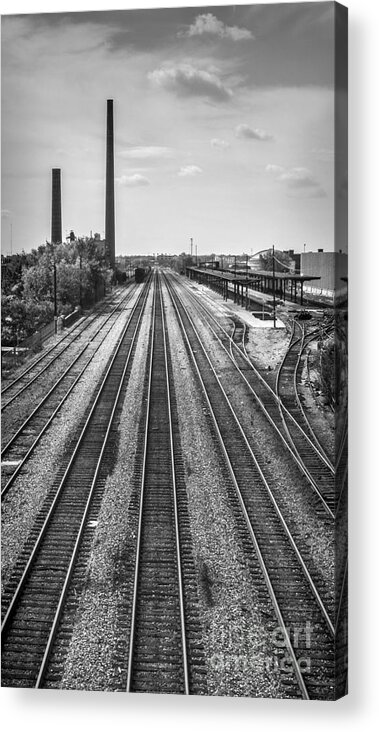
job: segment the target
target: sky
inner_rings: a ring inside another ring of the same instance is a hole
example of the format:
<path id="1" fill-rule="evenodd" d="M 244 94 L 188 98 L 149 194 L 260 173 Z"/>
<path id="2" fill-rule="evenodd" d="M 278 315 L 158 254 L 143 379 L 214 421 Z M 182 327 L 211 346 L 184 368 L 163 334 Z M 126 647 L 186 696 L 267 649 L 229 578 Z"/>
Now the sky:
<path id="1" fill-rule="evenodd" d="M 116 237 L 116 255 L 189 252 L 191 236 L 199 254 L 254 252 L 270 246 L 298 251 L 347 247 L 346 238 L 334 244 L 334 166 L 336 153 L 334 135 L 334 2 L 248 5 L 2 16 L 2 253 L 27 251 L 51 238 L 51 168 L 61 168 L 63 237 L 73 229 L 78 236 L 105 231 L 105 159 L 106 99 L 114 99 Z M 343 171 L 336 183 L 336 194 L 342 202 L 347 195 Z"/>

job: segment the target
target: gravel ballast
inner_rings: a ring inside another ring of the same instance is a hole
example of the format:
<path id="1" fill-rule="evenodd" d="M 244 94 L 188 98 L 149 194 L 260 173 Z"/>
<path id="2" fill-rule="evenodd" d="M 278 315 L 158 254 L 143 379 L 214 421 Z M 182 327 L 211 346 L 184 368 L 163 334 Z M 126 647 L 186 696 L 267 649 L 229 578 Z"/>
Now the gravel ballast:
<path id="1" fill-rule="evenodd" d="M 132 551 L 135 540 L 134 528 L 128 523 L 128 509 L 133 488 L 134 461 L 137 448 L 137 427 L 141 416 L 142 396 L 141 375 L 145 372 L 150 328 L 150 312 L 152 297 L 150 292 L 143 318 L 118 426 L 119 438 L 114 470 L 107 480 L 97 526 L 94 536 L 92 553 L 86 575 L 86 585 L 79 603 L 77 618 L 68 653 L 61 687 L 66 689 L 113 690 L 118 688 L 120 670 L 114 663 L 114 658 L 117 653 L 119 612 L 124 603 L 125 589 L 122 570 L 123 558 L 128 550 Z"/>
<path id="2" fill-rule="evenodd" d="M 15 481 L 3 503 L 2 510 L 2 583 L 6 584 L 10 576 L 14 564 L 26 540 L 44 500 L 63 462 L 68 460 L 68 449 L 83 420 L 92 398 L 93 391 L 103 375 L 116 343 L 129 316 L 130 309 L 122 313 L 89 366 L 35 449 L 33 454 Z"/>
<path id="3" fill-rule="evenodd" d="M 333 598 L 335 541 L 334 525 L 325 513 L 325 518 L 315 514 L 313 503 L 310 499 L 310 488 L 302 474 L 282 444 L 280 440 L 255 402 L 247 387 L 236 372 L 233 364 L 216 340 L 203 320 L 196 311 L 191 301 L 187 299 L 187 307 L 204 342 L 209 356 L 228 396 L 256 453 L 266 479 L 285 514 L 290 529 L 296 531 L 312 560 L 314 570 L 321 574 L 329 589 L 330 598 Z"/>
<path id="4" fill-rule="evenodd" d="M 272 630 L 266 620 L 272 613 L 253 581 L 239 541 L 238 532 L 230 506 L 225 485 L 225 478 L 206 417 L 207 409 L 192 371 L 173 309 L 165 296 L 178 413 L 185 467 L 188 501 L 195 560 L 199 571 L 199 594 L 203 615 L 204 639 L 207 651 L 208 692 L 213 695 L 271 696 L 275 697 L 286 696 L 286 690 L 281 684 L 280 673 L 272 668 L 277 650 L 273 641 Z"/>

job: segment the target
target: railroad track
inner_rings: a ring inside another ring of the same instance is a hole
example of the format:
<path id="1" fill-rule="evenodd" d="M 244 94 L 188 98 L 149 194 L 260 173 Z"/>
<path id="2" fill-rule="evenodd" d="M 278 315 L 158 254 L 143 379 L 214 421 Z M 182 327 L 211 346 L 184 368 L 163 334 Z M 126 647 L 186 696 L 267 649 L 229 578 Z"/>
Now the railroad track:
<path id="1" fill-rule="evenodd" d="M 107 444 L 122 390 L 127 382 L 139 328 L 147 297 L 149 287 L 145 286 L 134 306 L 90 411 L 62 477 L 58 476 L 56 483 L 51 488 L 34 529 L 21 553 L 10 581 L 4 589 L 2 599 L 2 686 L 43 687 L 54 643 L 64 613 L 66 597 L 70 589 L 74 571 L 84 547 L 90 548 L 90 542 L 83 541 L 91 528 L 89 520 L 92 505 L 100 506 L 98 479 L 101 470 L 113 468 L 113 454 L 107 454 Z M 83 588 L 81 583 L 74 591 L 79 595 Z M 66 643 L 71 632 L 65 630 Z"/>
<path id="2" fill-rule="evenodd" d="M 325 460 L 329 465 L 331 470 L 335 470 L 335 451 L 332 446 L 322 444 L 315 433 L 304 409 L 298 388 L 301 378 L 301 370 L 306 354 L 306 350 L 310 343 L 334 330 L 333 326 L 329 323 L 315 328 L 307 333 L 305 327 L 293 320 L 290 344 L 278 369 L 275 386 L 277 395 L 286 409 L 293 417 L 316 447 L 319 453 L 323 454 Z M 289 431 L 291 431 L 291 421 L 286 419 L 286 414 L 283 410 L 283 418 L 287 424 Z M 300 335 L 296 335 L 296 327 L 300 330 Z"/>
<path id="3" fill-rule="evenodd" d="M 196 577 L 193 565 L 185 485 L 182 476 L 182 460 L 178 424 L 175 418 L 175 404 L 162 298 L 159 279 L 156 275 L 147 387 L 145 424 L 142 455 L 140 494 L 135 507 L 138 511 L 138 522 L 128 658 L 127 692 L 174 693 L 182 694 L 201 693 L 204 666 L 200 627 L 196 606 Z M 189 639 L 188 627 L 193 639 Z"/>
<path id="4" fill-rule="evenodd" d="M 4 499 L 19 474 L 24 467 L 46 431 L 91 363 L 116 322 L 123 314 L 125 306 L 134 295 L 131 290 L 126 297 L 116 306 L 90 337 L 57 380 L 12 435 L 1 452 L 2 491 L 0 498 Z"/>
<path id="5" fill-rule="evenodd" d="M 331 326 L 314 328 L 309 334 L 300 324 L 293 320 L 290 343 L 277 372 L 275 389 L 280 402 L 287 410 L 282 410 L 282 416 L 287 426 L 290 436 L 292 424 L 291 420 L 287 419 L 287 414 L 291 414 L 302 429 L 322 455 L 332 471 L 335 469 L 334 450 L 322 445 L 314 431 L 304 410 L 298 387 L 300 380 L 300 372 L 307 346 L 313 341 L 331 330 Z M 300 335 L 296 336 L 296 328 L 300 329 Z"/>
<path id="6" fill-rule="evenodd" d="M 109 301 L 101 305 L 100 313 L 98 309 L 78 321 L 68 333 L 66 333 L 46 350 L 36 359 L 35 359 L 14 379 L 3 388 L 1 392 L 2 399 L 1 412 L 5 412 L 15 401 L 19 397 L 33 384 L 42 377 L 46 378 L 46 374 L 51 367 L 58 364 L 62 356 L 96 321 L 102 313 L 107 313 L 111 305 L 111 310 L 108 317 L 112 317 L 113 313 L 118 309 L 125 299 L 130 295 L 128 291 L 113 307 Z"/>
<path id="7" fill-rule="evenodd" d="M 194 306 L 208 326 L 213 336 L 232 360 L 237 370 L 244 381 L 257 404 L 305 477 L 313 492 L 315 499 L 315 506 L 321 508 L 330 518 L 334 518 L 334 513 L 336 505 L 335 482 L 335 472 L 329 461 L 325 460 L 324 455 L 318 452 L 317 448 L 279 399 L 275 392 L 259 372 L 239 344 L 234 340 L 201 302 L 187 289 L 190 298 Z M 292 441 L 288 435 L 288 430 L 281 417 L 281 409 L 286 413 L 286 420 L 291 421 Z M 307 445 L 294 450 L 292 439 L 295 433 L 301 445 Z"/>
<path id="8" fill-rule="evenodd" d="M 315 583 L 308 569 L 308 559 L 305 548 L 300 553 L 297 543 L 297 537 L 292 534 L 269 486 L 259 463 L 205 350 L 195 326 L 181 297 L 167 278 L 166 283 L 180 324 L 189 355 L 203 390 L 234 488 L 234 499 L 238 504 L 250 537 L 251 549 L 259 563 L 288 655 L 291 672 L 296 680 L 298 694 L 305 698 L 334 698 L 334 642 L 335 632 L 332 617 L 334 606 L 334 599 L 323 595 L 323 588 Z M 309 660 L 307 672 L 303 674 L 302 663 L 305 658 Z"/>

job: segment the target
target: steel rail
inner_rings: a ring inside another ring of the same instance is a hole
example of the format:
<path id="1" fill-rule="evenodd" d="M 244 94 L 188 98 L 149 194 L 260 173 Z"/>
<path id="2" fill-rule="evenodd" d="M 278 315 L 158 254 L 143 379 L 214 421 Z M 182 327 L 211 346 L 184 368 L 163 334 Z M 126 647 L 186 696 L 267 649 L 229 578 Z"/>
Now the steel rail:
<path id="1" fill-rule="evenodd" d="M 200 336 L 192 319 L 186 310 L 186 315 L 195 334 L 201 348 L 217 381 L 219 387 L 231 413 L 234 421 L 254 462 L 277 515 L 294 551 L 311 588 L 314 596 L 317 601 L 328 626 L 330 633 L 334 635 L 334 626 L 316 587 L 312 579 L 308 569 L 295 542 L 285 519 L 280 509 L 260 466 L 242 426 L 224 389 L 213 365 L 205 349 Z M 176 296 L 184 310 L 185 306 L 177 291 Z"/>
<path id="2" fill-rule="evenodd" d="M 155 283 L 150 344 L 149 372 L 147 394 L 146 420 L 144 437 L 143 465 L 142 470 L 137 537 L 135 569 L 133 587 L 133 595 L 129 639 L 128 666 L 126 690 L 130 694 L 133 678 L 133 657 L 135 645 L 135 637 L 139 575 L 141 556 L 142 533 L 147 463 L 149 426 L 152 395 L 152 384 L 154 357 L 155 335 L 155 324 L 157 305 L 158 274 L 155 274 Z M 162 317 L 162 323 L 165 363 L 165 377 L 167 393 L 167 400 L 170 441 L 170 458 L 174 504 L 175 538 L 181 626 L 181 638 L 183 661 L 184 687 L 186 696 L 190 693 L 189 686 L 188 664 L 186 642 L 186 629 L 182 572 L 180 550 L 180 538 L 176 483 L 176 470 L 174 452 L 171 406 L 171 393 L 169 383 L 167 349 L 167 345 L 165 333 L 165 321 L 161 290 L 159 294 Z"/>
<path id="3" fill-rule="evenodd" d="M 327 514 L 334 520 L 335 515 L 320 491 L 317 484 L 303 462 L 297 455 L 275 423 L 262 400 L 258 395 L 244 374 L 236 363 L 235 359 L 231 358 L 226 347 L 209 322 L 208 323 L 209 327 L 217 340 L 237 369 L 262 411 L 301 471 L 307 480 Z M 237 345 L 233 341 L 233 346 L 238 352 L 243 359 L 252 369 L 255 374 L 274 399 L 278 407 L 278 399 L 275 393 L 259 373 L 254 366 Z M 217 322 L 210 313 L 207 312 L 202 304 L 189 292 L 196 307 L 200 306 L 208 316 L 212 319 L 228 338 L 230 343 L 230 337 L 222 327 Z"/>
<path id="4" fill-rule="evenodd" d="M 63 373 L 52 386 L 47 393 L 36 406 L 28 416 L 24 422 L 17 431 L 10 439 L 1 451 L 1 459 L 3 459 L 4 455 L 10 448 L 22 431 L 27 425 L 31 419 L 45 403 L 54 391 L 61 383 L 65 377 L 75 365 L 80 358 L 95 339 L 107 324 L 120 307 L 130 300 L 133 293 L 129 291 L 130 298 L 127 296 L 118 304 L 101 324 L 95 332 L 75 357 Z M 121 309 L 116 319 L 118 319 L 122 313 Z"/>
<path id="5" fill-rule="evenodd" d="M 13 380 L 1 389 L 1 396 L 5 393 L 20 380 L 42 360 L 61 344 L 65 339 L 70 337 L 74 331 L 82 325 L 86 320 L 94 318 L 99 314 L 97 308 L 98 303 L 96 303 L 92 311 L 87 315 L 82 317 L 60 338 L 45 351 L 33 361 Z M 110 295 L 100 302 L 99 308 L 100 312 L 103 307 L 107 305 L 112 296 Z M 88 326 L 85 326 L 84 330 Z M 116 292 L 118 295 L 118 290 Z"/>
<path id="6" fill-rule="evenodd" d="M 290 415 L 295 420 L 302 437 L 306 439 L 308 444 L 314 451 L 318 457 L 322 457 L 324 463 L 335 478 L 335 467 L 330 460 L 315 434 L 305 414 L 298 394 L 297 383 L 298 368 L 300 363 L 304 346 L 304 336 L 301 340 L 300 348 L 295 367 L 293 371 L 293 388 L 297 405 L 305 422 L 307 428 L 311 434 L 312 439 L 307 435 L 300 423 L 292 414 L 284 403 L 283 399 L 280 395 L 280 381 L 283 375 L 284 366 L 294 346 L 296 346 L 300 339 L 292 339 L 279 367 L 277 374 L 275 387 L 278 400 L 278 405 L 284 429 L 285 429 L 288 439 L 299 458 L 302 462 L 302 457 L 288 426 L 286 420 L 286 416 Z M 316 337 L 314 333 L 310 339 L 309 337 L 308 343 Z"/>
<path id="7" fill-rule="evenodd" d="M 171 391 L 169 381 L 169 377 L 167 343 L 165 329 L 166 320 L 164 312 L 162 293 L 160 288 L 160 303 L 162 315 L 165 364 L 167 396 L 167 401 L 169 416 L 170 445 L 171 461 L 172 483 L 174 502 L 175 534 L 176 540 L 176 552 L 178 572 L 178 581 L 181 624 L 181 635 L 183 659 L 184 685 L 186 695 L 190 694 L 189 683 L 186 637 L 186 627 L 184 601 L 183 582 L 183 578 L 180 545 L 181 547 L 180 534 L 176 477 L 176 469 L 174 455 L 174 444 L 172 422 L 171 397 Z"/>
<path id="8" fill-rule="evenodd" d="M 188 352 L 190 355 L 211 417 L 214 425 L 215 429 L 238 500 L 244 517 L 248 532 L 252 541 L 258 560 L 273 606 L 276 617 L 283 636 L 286 647 L 290 655 L 297 681 L 303 698 L 309 700 L 309 695 L 290 638 L 278 601 L 254 531 L 245 502 L 240 489 L 229 455 L 219 428 L 218 422 L 209 398 L 208 393 L 186 332 L 184 324 L 177 305 L 172 294 L 172 289 L 166 279 L 166 285 L 174 307 L 183 337 L 186 341 Z M 198 340 L 199 344 L 207 358 L 217 380 L 217 376 L 211 364 L 203 347 L 192 320 L 187 312 L 186 314 L 190 321 Z M 224 395 L 237 422 L 237 426 L 239 426 L 238 421 L 224 392 Z M 220 388 L 223 391 L 221 384 L 219 383 Z M 179 300 L 179 296 L 175 293 Z"/>
<path id="9" fill-rule="evenodd" d="M 333 328 L 333 326 L 324 325 L 308 334 L 306 334 L 304 327 L 302 330 L 304 334 L 296 365 L 294 373 L 294 389 L 297 403 L 309 430 L 315 443 L 324 454 L 330 465 L 332 470 L 336 473 L 336 466 L 330 460 L 313 429 L 309 419 L 303 407 L 298 390 L 297 384 L 299 377 L 299 373 L 301 361 L 305 353 L 305 349 L 311 342 L 317 338 L 319 334 L 328 334 Z"/>
<path id="10" fill-rule="evenodd" d="M 216 319 L 208 310 L 203 303 L 198 300 L 188 288 L 189 294 L 198 307 L 200 307 L 206 314 L 217 326 L 223 333 L 228 340 L 230 345 L 238 351 L 240 355 L 251 368 L 254 374 L 276 402 L 278 409 L 280 400 L 277 395 L 268 383 L 256 368 L 246 352 L 242 351 L 238 344 L 231 340 L 232 338 Z M 323 454 L 318 452 L 317 448 L 312 442 L 298 423 L 284 405 L 282 406 L 291 421 L 314 450 L 322 461 L 331 472 L 335 470 L 328 460 L 324 458 Z M 262 400 L 258 397 L 250 384 L 249 386 L 257 400 L 263 405 Z M 297 462 L 299 463 L 299 459 L 296 460 L 290 445 L 284 440 L 284 442 Z M 283 441 L 283 437 L 274 422 L 272 423 Z M 307 475 L 308 479 L 313 483 L 313 477 Z M 213 331 L 216 338 L 221 342 L 219 336 Z M 305 465 L 300 469 L 306 470 Z"/>
<path id="11" fill-rule="evenodd" d="M 139 314 L 134 333 L 128 352 L 128 357 L 120 379 L 120 384 L 122 385 L 123 380 L 144 308 L 147 296 L 146 290 L 142 290 L 141 294 L 133 307 L 129 319 L 124 328 L 112 358 L 90 411 L 75 446 L 70 459 L 53 500 L 51 504 L 33 548 L 3 620 L 1 628 L 2 636 L 6 633 L 14 611 L 22 593 L 43 540 L 44 539 L 56 508 L 63 493 L 67 480 L 85 436 L 91 423 L 93 415 L 103 393 L 105 386 L 112 375 L 112 368 L 123 342 L 123 338 L 129 327 L 132 318 L 139 305 L 141 305 L 141 311 Z"/>
<path id="12" fill-rule="evenodd" d="M 134 334 L 129 349 L 128 355 L 125 362 L 111 413 L 103 443 L 97 462 L 89 493 L 72 554 L 53 622 L 35 686 L 35 688 L 40 688 L 44 678 L 58 628 L 59 623 L 63 610 L 65 601 L 84 532 L 93 497 L 109 436 L 113 424 L 114 418 L 118 405 L 133 347 L 137 334 L 139 325 L 144 311 L 144 301 L 137 321 Z M 121 347 L 122 340 L 120 340 L 119 347 Z"/>
<path id="13" fill-rule="evenodd" d="M 49 417 L 19 463 L 7 482 L 3 487 L 1 491 L 1 500 L 3 500 L 17 477 L 55 417 L 62 407 L 86 370 L 89 366 L 99 350 L 104 341 L 111 331 L 114 324 L 112 324 L 111 329 L 104 334 L 96 349 L 85 364 L 71 385 Z M 43 406 L 48 399 L 86 351 L 90 344 L 104 328 L 114 313 L 115 309 L 107 318 L 91 338 L 78 355 L 31 413 L 3 449 L 1 453 L 1 460 L 3 461 L 4 456 L 13 446 L 15 442 L 25 429 L 28 424 Z M 133 294 L 131 291 L 130 296 L 126 301 L 129 302 Z M 122 315 L 122 311 L 119 312 L 118 318 Z M 125 303 L 125 299 L 120 304 Z"/>
<path id="14" fill-rule="evenodd" d="M 70 346 L 84 333 L 87 328 L 91 326 L 99 313 L 91 313 L 87 318 L 92 318 L 91 322 L 87 323 L 83 329 L 78 331 L 70 341 L 64 346 L 62 350 L 58 353 L 33 377 L 12 396 L 8 400 L 8 401 L 1 405 L 1 412 L 7 409 L 14 401 L 18 397 L 49 369 Z M 14 380 L 13 382 L 5 387 L 2 393 L 6 391 L 13 386 L 32 370 L 41 360 L 47 356 L 56 348 L 68 337 L 69 337 L 76 328 L 83 324 L 83 319 L 73 329 L 55 344 L 34 363 Z M 114 313 L 126 299 L 130 293 L 128 292 L 112 310 L 108 317 L 111 317 Z"/>

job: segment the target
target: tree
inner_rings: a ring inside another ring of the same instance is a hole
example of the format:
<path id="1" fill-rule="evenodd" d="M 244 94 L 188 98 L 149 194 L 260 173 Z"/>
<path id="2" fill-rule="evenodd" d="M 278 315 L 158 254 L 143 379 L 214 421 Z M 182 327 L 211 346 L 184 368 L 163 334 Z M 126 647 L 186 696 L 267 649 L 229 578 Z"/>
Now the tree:
<path id="1" fill-rule="evenodd" d="M 108 269 L 104 254 L 96 240 L 85 238 L 54 245 L 47 242 L 28 254 L 23 253 L 9 257 L 2 257 L 2 334 L 3 340 L 13 345 L 19 340 L 32 333 L 54 317 L 54 300 L 56 299 L 57 315 L 69 313 L 78 305 L 90 306 L 100 296 L 104 296 L 105 288 L 112 282 L 113 272 Z"/>

